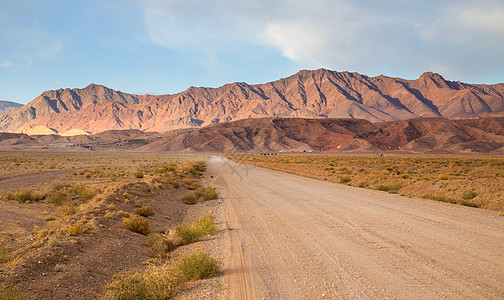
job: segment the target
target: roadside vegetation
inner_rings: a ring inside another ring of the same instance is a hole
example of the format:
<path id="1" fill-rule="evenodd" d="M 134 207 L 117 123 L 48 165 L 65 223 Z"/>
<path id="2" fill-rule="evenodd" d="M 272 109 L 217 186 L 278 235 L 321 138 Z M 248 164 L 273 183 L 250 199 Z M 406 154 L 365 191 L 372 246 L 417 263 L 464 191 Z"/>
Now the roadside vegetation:
<path id="1" fill-rule="evenodd" d="M 178 211 L 183 214 L 188 206 L 180 200 L 186 193 L 194 193 L 197 203 L 218 198 L 215 188 L 200 186 L 200 179 L 204 177 L 205 165 L 201 162 L 187 161 L 176 156 L 145 154 L 97 154 L 1 153 L 0 161 L 5 168 L 0 171 L 0 179 L 39 173 L 41 180 L 51 179 L 30 185 L 18 188 L 4 187 L 0 190 L 0 200 L 18 210 L 33 211 L 31 219 L 5 219 L 15 231 L 0 231 L 0 299 L 21 299 L 30 298 L 38 287 L 36 281 L 57 276 L 64 278 L 68 274 L 79 271 L 73 259 L 80 253 L 96 247 L 101 247 L 100 252 L 112 254 L 114 242 L 107 243 L 110 236 L 120 239 L 126 234 L 132 238 L 127 241 L 136 243 L 128 246 L 134 251 L 151 255 L 146 257 L 145 265 L 156 265 L 147 268 L 140 262 L 133 268 L 137 271 L 110 276 L 106 291 L 97 291 L 104 297 L 114 299 L 164 299 L 189 281 L 216 274 L 219 264 L 204 251 L 195 256 L 182 256 L 174 267 L 178 255 L 167 255 L 178 248 L 198 241 L 217 232 L 215 218 L 210 214 L 193 223 L 162 227 L 173 218 L 178 219 L 183 217 L 170 212 L 169 204 L 177 203 Z M 146 298 L 142 298 L 140 290 L 148 286 L 149 291 Z M 197 266 L 206 264 L 212 271 L 198 270 Z M 190 277 L 186 269 L 193 264 L 196 269 Z M 37 271 L 30 273 L 23 272 L 26 267 Z M 170 277 L 167 287 L 160 286 Z M 165 289 L 171 290 L 165 294 L 159 291 Z M 142 284 L 137 282 L 137 278 L 143 278 Z M 165 197 L 174 202 L 163 202 Z M 154 280 L 158 275 L 165 279 Z M 154 290 L 152 284 L 159 286 Z M 133 293 L 129 289 L 139 290 Z M 167 213 L 172 217 L 165 217 Z"/>
<path id="2" fill-rule="evenodd" d="M 229 159 L 241 162 L 309 177 L 363 188 L 374 189 L 388 192 L 474 207 L 478 207 L 501 211 L 504 211 L 504 157 L 474 156 L 392 155 L 379 156 L 370 154 L 366 155 L 334 155 L 301 154 L 297 155 L 277 155 L 273 156 L 253 155 L 227 155 Z"/>

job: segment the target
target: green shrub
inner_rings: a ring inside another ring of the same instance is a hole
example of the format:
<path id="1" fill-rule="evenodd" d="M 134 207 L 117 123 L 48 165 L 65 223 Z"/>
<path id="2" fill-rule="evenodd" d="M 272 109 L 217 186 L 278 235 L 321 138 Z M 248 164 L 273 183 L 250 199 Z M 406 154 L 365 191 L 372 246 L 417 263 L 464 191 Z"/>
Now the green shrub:
<path id="1" fill-rule="evenodd" d="M 146 205 L 135 209 L 136 214 L 137 214 L 144 217 L 148 217 L 154 215 L 154 213 L 152 209 L 149 205 Z"/>
<path id="2" fill-rule="evenodd" d="M 213 187 L 201 187 L 197 189 L 196 188 L 195 194 L 198 199 L 201 198 L 202 198 L 206 201 L 213 200 L 218 198 L 218 194 L 215 188 Z"/>
<path id="3" fill-rule="evenodd" d="M 189 192 L 182 196 L 181 201 L 186 204 L 191 205 L 196 204 L 198 202 L 198 198 L 196 196 L 194 192 Z"/>
<path id="4" fill-rule="evenodd" d="M 149 229 L 150 224 L 148 220 L 145 218 L 138 216 L 129 216 L 131 217 L 124 218 L 122 222 L 122 226 L 127 229 L 131 231 L 146 235 L 150 233 L 150 227 Z"/>
<path id="5" fill-rule="evenodd" d="M 180 187 L 180 183 L 176 181 L 173 181 L 169 184 L 171 184 L 173 188 L 178 189 Z"/>
<path id="6" fill-rule="evenodd" d="M 208 252 L 198 251 L 187 254 L 179 259 L 175 267 L 177 273 L 186 281 L 205 279 L 213 277 L 220 271 L 220 262 L 212 257 Z"/>

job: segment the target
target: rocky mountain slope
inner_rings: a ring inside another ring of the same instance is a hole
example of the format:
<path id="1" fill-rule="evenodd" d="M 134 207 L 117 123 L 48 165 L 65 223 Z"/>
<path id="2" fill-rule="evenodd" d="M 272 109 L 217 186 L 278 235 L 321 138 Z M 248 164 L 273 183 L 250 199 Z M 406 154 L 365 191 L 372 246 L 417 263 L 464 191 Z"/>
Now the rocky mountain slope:
<path id="1" fill-rule="evenodd" d="M 15 102 L 0 100 L 0 115 L 1 115 L 15 108 L 17 108 L 22 106 L 24 105 Z"/>
<path id="2" fill-rule="evenodd" d="M 165 133 L 161 139 L 154 141 L 138 149 L 145 151 L 180 151 L 235 152 L 260 151 L 264 152 L 315 151 L 391 151 L 398 150 L 415 152 L 484 153 L 504 153 L 504 118 L 491 118 L 456 120 L 450 120 L 442 118 L 420 118 L 407 120 L 376 123 L 358 119 L 336 119 L 264 118 L 262 119 L 250 119 L 211 125 L 204 128 Z"/>
<path id="3" fill-rule="evenodd" d="M 185 91 L 174 95 L 135 95 L 113 90 L 99 85 L 91 85 L 83 89 L 63 89 L 45 92 L 30 103 L 0 116 L 0 131 L 21 132 L 36 134 L 56 133 L 69 135 L 100 132 L 115 129 L 135 129 L 162 132 L 180 128 L 199 127 L 222 122 L 252 118 L 276 117 L 289 118 L 297 117 L 310 118 L 360 118 L 374 122 L 404 120 L 419 117 L 470 118 L 492 116 L 504 116 L 504 83 L 490 85 L 470 84 L 445 80 L 440 74 L 425 73 L 415 80 L 408 80 L 383 76 L 370 77 L 356 73 L 340 72 L 319 69 L 313 71 L 303 70 L 292 76 L 269 83 L 254 85 L 243 83 L 233 83 L 217 88 L 192 87 Z"/>

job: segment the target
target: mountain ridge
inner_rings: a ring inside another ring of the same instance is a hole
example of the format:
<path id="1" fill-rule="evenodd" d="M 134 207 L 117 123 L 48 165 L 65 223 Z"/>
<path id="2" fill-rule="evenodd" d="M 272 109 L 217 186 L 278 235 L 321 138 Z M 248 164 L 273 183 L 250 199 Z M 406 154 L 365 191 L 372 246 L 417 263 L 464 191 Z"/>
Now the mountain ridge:
<path id="1" fill-rule="evenodd" d="M 250 118 L 278 117 L 285 118 L 360 118 L 375 122 L 403 120 L 421 117 L 442 117 L 452 119 L 504 116 L 504 83 L 490 85 L 463 83 L 459 81 L 448 81 L 438 73 L 424 72 L 418 79 L 412 80 L 383 76 L 370 77 L 354 72 L 339 72 L 323 69 L 312 70 L 302 70 L 291 76 L 267 83 L 251 85 L 244 82 L 230 83 L 217 88 L 191 87 L 180 93 L 164 95 L 136 95 L 114 90 L 101 85 L 91 84 L 82 89 L 63 89 L 46 91 L 26 105 L 0 116 L 0 131 L 34 133 L 44 131 L 60 133 L 71 132 L 85 132 L 94 133 L 116 129 L 134 129 L 163 132 L 175 129 L 205 126 L 211 124 Z"/>

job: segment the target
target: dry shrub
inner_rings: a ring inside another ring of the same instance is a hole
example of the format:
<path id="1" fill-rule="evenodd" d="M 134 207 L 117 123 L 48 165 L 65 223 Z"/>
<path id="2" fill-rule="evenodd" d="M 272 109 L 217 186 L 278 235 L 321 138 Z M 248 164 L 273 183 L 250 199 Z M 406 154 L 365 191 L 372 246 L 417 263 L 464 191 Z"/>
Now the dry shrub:
<path id="1" fill-rule="evenodd" d="M 152 209 L 149 205 L 146 205 L 135 209 L 136 214 L 137 214 L 144 217 L 148 217 L 154 215 L 154 213 Z"/>
<path id="2" fill-rule="evenodd" d="M 80 234 L 83 230 L 83 228 L 82 226 L 78 224 L 74 224 L 74 225 L 69 226 L 66 231 L 67 234 L 71 236 L 75 236 Z"/>
<path id="3" fill-rule="evenodd" d="M 145 218 L 138 216 L 131 216 L 128 218 L 124 218 L 122 222 L 122 226 L 127 229 L 134 232 L 146 235 L 150 233 L 150 227 L 149 229 L 150 224 L 148 220 Z"/>
<path id="4" fill-rule="evenodd" d="M 194 280 L 205 279 L 213 277 L 219 272 L 220 268 L 220 262 L 212 257 L 209 253 L 202 251 L 195 251 L 184 256 L 180 258 L 176 265 L 175 270 L 183 280 L 188 281 Z"/>
<path id="5" fill-rule="evenodd" d="M 201 198 L 202 198 L 207 201 L 216 199 L 218 198 L 218 194 L 215 188 L 213 187 L 201 187 L 197 189 L 196 188 L 195 194 L 198 199 Z"/>
<path id="6" fill-rule="evenodd" d="M 0 299 L 3 300 L 21 300 L 28 299 L 21 291 L 19 287 L 11 285 L 8 285 L 4 283 L 0 283 Z"/>
<path id="7" fill-rule="evenodd" d="M 64 217 L 68 217 L 73 215 L 76 214 L 77 210 L 76 207 L 75 207 L 68 204 L 58 207 L 57 211 L 60 216 Z"/>
<path id="8" fill-rule="evenodd" d="M 112 283 L 108 284 L 105 289 L 105 299 L 167 299 L 172 298 L 177 290 L 183 287 L 186 282 L 193 280 L 210 278 L 216 275 L 220 270 L 220 262 L 212 257 L 207 252 L 199 251 L 187 254 L 180 258 L 173 267 L 163 266 L 150 266 L 146 271 L 129 274 L 124 273 L 113 276 Z"/>
<path id="9" fill-rule="evenodd" d="M 448 180 L 449 178 L 449 176 L 445 174 L 440 174 L 439 176 L 438 174 L 438 179 L 441 180 Z"/>
<path id="10" fill-rule="evenodd" d="M 181 201 L 186 204 L 191 205 L 196 204 L 198 202 L 198 198 L 197 198 L 195 193 L 193 192 L 189 192 L 185 194 L 185 195 L 181 197 Z"/>
<path id="11" fill-rule="evenodd" d="M 10 194 L 8 198 L 9 198 L 18 202 L 19 203 L 28 203 L 33 202 L 39 200 L 39 197 L 33 191 L 29 190 L 19 190 Z"/>

